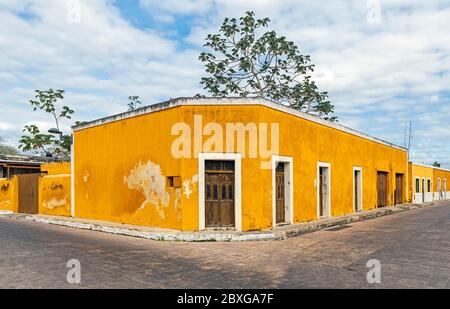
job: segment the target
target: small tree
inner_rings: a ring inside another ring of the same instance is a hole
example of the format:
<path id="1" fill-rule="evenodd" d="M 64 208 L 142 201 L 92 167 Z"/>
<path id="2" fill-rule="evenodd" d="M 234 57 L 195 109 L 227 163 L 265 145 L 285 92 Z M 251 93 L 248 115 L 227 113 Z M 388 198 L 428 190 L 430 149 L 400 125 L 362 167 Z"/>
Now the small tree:
<path id="1" fill-rule="evenodd" d="M 4 138 L 0 137 L 0 154 L 7 155 L 18 155 L 19 153 L 19 152 L 15 147 L 5 144 Z"/>
<path id="2" fill-rule="evenodd" d="M 268 18 L 256 19 L 254 12 L 248 12 L 238 20 L 234 18 L 225 18 L 218 34 L 208 34 L 204 46 L 212 49 L 213 53 L 203 52 L 198 59 L 204 63 L 209 76 L 202 78 L 200 83 L 212 96 L 221 97 L 232 95 L 238 95 L 243 97 L 254 96 L 264 97 L 289 106 L 301 111 L 319 116 L 325 119 L 333 121 L 338 119 L 334 116 L 330 116 L 334 111 L 334 106 L 329 102 L 327 92 L 320 92 L 310 75 L 314 70 L 314 66 L 310 62 L 310 56 L 301 54 L 297 46 L 283 36 L 279 36 L 273 31 L 262 32 L 263 28 L 267 28 L 270 21 Z"/>
<path id="3" fill-rule="evenodd" d="M 26 125 L 22 131 L 28 133 L 19 139 L 20 148 L 24 151 L 33 151 L 36 153 L 50 154 L 55 157 L 63 159 L 68 159 L 70 155 L 71 139 L 70 135 L 65 135 L 61 134 L 60 138 L 55 138 L 53 134 L 42 133 L 36 125 Z M 35 100 L 31 100 L 29 101 L 34 110 L 42 110 L 52 115 L 54 120 L 56 129 L 60 132 L 60 121 L 64 119 L 70 119 L 74 111 L 67 106 L 62 106 L 59 111 L 56 106 L 59 100 L 64 99 L 64 90 L 56 90 L 50 89 L 48 90 L 35 90 Z"/>
<path id="4" fill-rule="evenodd" d="M 142 103 L 141 102 L 139 99 L 139 96 L 129 96 L 128 111 L 130 111 L 134 110 L 139 107 L 140 107 Z"/>
<path id="5" fill-rule="evenodd" d="M 437 161 L 436 160 L 433 164 L 434 167 L 441 167 L 441 164 Z"/>

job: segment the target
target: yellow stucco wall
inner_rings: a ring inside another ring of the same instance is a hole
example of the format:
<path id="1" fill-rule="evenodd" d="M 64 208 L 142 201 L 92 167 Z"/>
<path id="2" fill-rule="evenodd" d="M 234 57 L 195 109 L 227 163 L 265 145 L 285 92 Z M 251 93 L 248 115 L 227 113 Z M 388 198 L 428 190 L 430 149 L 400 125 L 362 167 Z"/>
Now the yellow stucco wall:
<path id="1" fill-rule="evenodd" d="M 446 192 L 450 191 L 450 184 L 449 186 L 450 180 L 450 171 L 437 168 L 436 167 L 433 171 L 433 180 L 434 178 L 433 190 L 434 192 L 438 192 L 438 184 L 440 178 L 441 180 L 441 190 Z M 446 180 L 446 188 L 444 188 L 444 180 Z"/>
<path id="2" fill-rule="evenodd" d="M 417 191 L 416 182 L 416 178 L 420 178 L 419 185 L 419 192 L 422 192 L 422 180 L 424 177 L 425 181 L 425 192 L 428 192 L 427 184 L 427 180 L 430 179 L 432 183 L 431 184 L 431 188 L 433 188 L 433 169 L 434 168 L 425 166 L 419 165 L 413 163 L 412 166 L 412 184 L 413 192 L 416 193 Z M 430 191 L 433 192 L 433 189 Z"/>
<path id="3" fill-rule="evenodd" d="M 61 216 L 65 216 L 67 217 L 71 215 L 71 176 L 66 174 L 61 174 L 57 175 L 51 175 L 47 176 L 43 175 L 39 177 L 39 214 Z"/>
<path id="4" fill-rule="evenodd" d="M 150 114 L 74 132 L 75 178 L 75 216 L 78 217 L 141 225 L 181 229 L 182 223 L 180 192 L 180 188 L 166 188 L 166 176 L 181 176 L 180 168 L 181 162 L 172 157 L 170 151 L 173 138 L 170 133 L 172 125 L 178 121 L 179 109 L 170 109 Z"/>
<path id="5" fill-rule="evenodd" d="M 71 174 L 71 163 L 69 162 L 55 162 L 51 163 L 41 164 L 41 171 L 47 173 L 47 175 L 67 174 Z"/>
<path id="6" fill-rule="evenodd" d="M 18 181 L 17 177 L 14 177 L 10 179 L 0 178 L 0 210 L 7 210 L 12 211 L 16 213 L 18 212 Z"/>
<path id="7" fill-rule="evenodd" d="M 202 115 L 203 124 L 215 121 L 224 127 L 227 122 L 279 123 L 280 139 L 280 155 L 292 157 L 294 170 L 294 222 L 301 222 L 317 219 L 317 198 L 316 183 L 317 161 L 331 163 L 331 216 L 337 216 L 353 212 L 353 166 L 363 168 L 363 209 L 375 209 L 377 202 L 376 177 L 378 171 L 389 172 L 389 204 L 393 205 L 396 173 L 404 174 L 403 196 L 407 200 L 407 156 L 406 151 L 391 147 L 273 109 L 259 105 L 226 106 L 222 105 L 201 105 L 197 106 L 182 106 L 75 131 L 75 216 L 78 217 L 184 230 L 198 230 L 198 158 L 175 159 L 171 153 L 171 146 L 176 137 L 171 134 L 172 125 L 180 120 L 194 128 L 194 115 Z M 242 230 L 258 230 L 272 227 L 272 171 L 260 168 L 261 159 L 242 158 Z M 183 188 L 167 188 L 165 181 L 167 176 L 182 176 Z"/>

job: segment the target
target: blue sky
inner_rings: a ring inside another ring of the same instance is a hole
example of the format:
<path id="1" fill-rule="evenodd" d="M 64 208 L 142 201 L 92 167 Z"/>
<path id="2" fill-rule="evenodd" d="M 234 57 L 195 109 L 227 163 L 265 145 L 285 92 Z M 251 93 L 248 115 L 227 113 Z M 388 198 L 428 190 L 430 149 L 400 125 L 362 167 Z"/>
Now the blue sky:
<path id="1" fill-rule="evenodd" d="M 239 17 L 247 10 L 254 10 L 258 17 L 271 17 L 271 27 L 296 43 L 304 53 L 310 54 L 316 67 L 314 77 L 321 90 L 328 91 L 342 124 L 403 146 L 405 122 L 413 121 L 413 134 L 411 156 L 417 162 L 429 164 L 436 160 L 450 168 L 450 80 L 450 1 L 389 0 L 346 1 L 262 0 L 231 1 L 221 0 L 66 0 L 0 0 L 0 135 L 15 146 L 24 124 L 36 123 L 44 129 L 51 127 L 51 120 L 44 114 L 33 112 L 28 103 L 35 89 L 61 88 L 67 91 L 65 102 L 77 111 L 73 120 L 89 120 L 126 110 L 128 95 L 139 95 L 145 104 L 151 104 L 173 97 L 194 95 L 202 91 L 198 83 L 203 73 L 202 64 L 197 60 L 206 34 L 217 31 L 224 17 Z M 63 127 L 68 130 L 72 122 L 66 122 Z"/>

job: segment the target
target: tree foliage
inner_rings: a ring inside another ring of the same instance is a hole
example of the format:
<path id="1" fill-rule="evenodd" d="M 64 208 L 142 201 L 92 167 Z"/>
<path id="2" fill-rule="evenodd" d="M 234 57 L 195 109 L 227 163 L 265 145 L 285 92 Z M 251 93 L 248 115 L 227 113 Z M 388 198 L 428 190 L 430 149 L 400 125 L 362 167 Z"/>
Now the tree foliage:
<path id="1" fill-rule="evenodd" d="M 36 125 L 32 124 L 33 125 L 25 125 L 23 130 L 26 134 L 21 136 L 19 140 L 19 148 L 25 151 L 30 151 L 47 155 L 51 154 L 55 158 L 67 160 L 70 156 L 71 140 L 71 135 L 66 135 L 56 136 L 51 134 L 43 133 Z M 67 106 L 63 106 L 58 110 L 57 105 L 58 101 L 64 99 L 65 90 L 56 90 L 51 89 L 47 90 L 35 90 L 35 99 L 29 101 L 34 110 L 41 110 L 51 115 L 54 121 L 56 129 L 60 131 L 60 121 L 64 119 L 70 119 L 74 111 Z"/>
<path id="2" fill-rule="evenodd" d="M 437 161 L 436 160 L 433 164 L 434 167 L 441 167 L 441 164 Z"/>
<path id="3" fill-rule="evenodd" d="M 19 153 L 19 152 L 15 147 L 5 144 L 4 138 L 0 137 L 0 154 L 7 155 L 18 155 Z"/>
<path id="4" fill-rule="evenodd" d="M 140 99 L 139 96 L 129 96 L 128 111 L 130 111 L 134 110 L 142 105 L 141 101 L 138 99 Z"/>
<path id="5" fill-rule="evenodd" d="M 287 105 L 301 111 L 319 116 L 327 120 L 336 121 L 336 117 L 332 115 L 335 107 L 329 102 L 327 92 L 320 92 L 310 75 L 314 70 L 314 66 L 310 61 L 310 56 L 301 54 L 297 46 L 283 36 L 279 36 L 273 31 L 262 32 L 271 23 L 268 18 L 256 19 L 254 12 L 246 12 L 246 14 L 238 20 L 234 18 L 225 18 L 218 34 L 209 34 L 206 39 L 205 47 L 212 49 L 212 52 L 204 52 L 200 54 L 199 59 L 204 65 L 209 76 L 201 78 L 201 84 L 212 96 L 221 97 L 233 95 L 238 95 L 242 97 L 259 96 Z"/>

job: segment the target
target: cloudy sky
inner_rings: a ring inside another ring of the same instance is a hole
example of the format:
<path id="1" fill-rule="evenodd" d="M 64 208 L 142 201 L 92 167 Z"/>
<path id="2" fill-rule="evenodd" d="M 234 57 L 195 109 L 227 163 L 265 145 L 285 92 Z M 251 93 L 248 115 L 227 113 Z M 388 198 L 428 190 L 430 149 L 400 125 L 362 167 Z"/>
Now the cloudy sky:
<path id="1" fill-rule="evenodd" d="M 450 168 L 450 0 L 444 0 L 330 0 L 114 0 L 0 0 L 0 134 L 11 144 L 16 144 L 24 124 L 35 123 L 45 129 L 51 126 L 50 118 L 44 114 L 32 111 L 28 103 L 35 89 L 63 89 L 67 91 L 65 103 L 75 109 L 75 120 L 89 120 L 126 110 L 128 95 L 139 95 L 145 105 L 180 96 L 190 96 L 202 91 L 198 83 L 203 71 L 203 65 L 197 60 L 206 34 L 217 31 L 224 17 L 239 17 L 247 10 L 252 10 L 260 17 L 271 17 L 271 28 L 297 43 L 301 51 L 311 55 L 316 71 L 314 77 L 321 90 L 328 91 L 341 123 L 371 135 L 403 146 L 405 122 L 412 121 L 412 159 L 421 163 L 431 163 L 436 160 Z M 72 123 L 67 121 L 64 126 L 67 130 Z"/>

